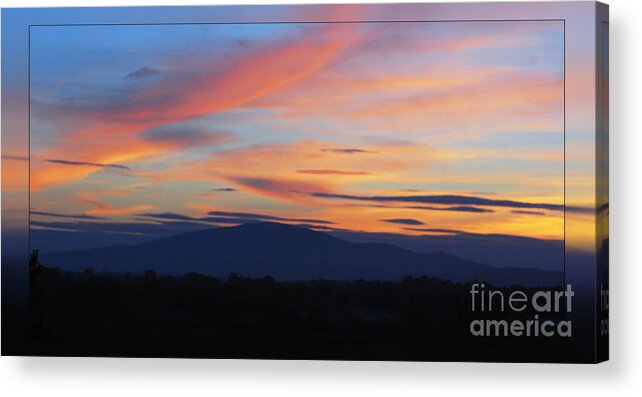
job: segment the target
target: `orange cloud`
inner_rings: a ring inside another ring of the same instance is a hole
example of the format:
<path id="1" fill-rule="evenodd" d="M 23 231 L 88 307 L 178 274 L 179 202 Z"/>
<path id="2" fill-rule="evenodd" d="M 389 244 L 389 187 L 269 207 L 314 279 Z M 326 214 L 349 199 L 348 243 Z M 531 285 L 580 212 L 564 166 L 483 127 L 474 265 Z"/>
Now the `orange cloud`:
<path id="1" fill-rule="evenodd" d="M 260 145 L 252 147 L 218 152 L 215 158 L 204 163 L 189 163 L 184 168 L 172 170 L 171 175 L 164 173 L 159 177 L 186 180 L 192 179 L 211 180 L 220 180 L 233 184 L 238 190 L 267 197 L 293 201 L 304 205 L 318 203 L 317 199 L 306 194 L 314 191 L 333 192 L 348 184 L 364 182 L 378 182 L 408 177 L 408 173 L 413 174 L 426 165 L 450 158 L 453 154 L 437 150 L 428 146 L 401 142 L 372 143 L 347 149 L 332 143 L 317 141 L 300 141 L 295 143 Z"/>
<path id="2" fill-rule="evenodd" d="M 527 131 L 532 130 L 559 131 L 563 129 L 563 97 L 564 81 L 547 76 L 517 75 L 487 81 L 446 91 L 429 92 L 400 99 L 390 100 L 363 107 L 344 113 L 346 117 L 367 120 L 384 127 L 404 128 L 408 126 L 421 126 L 429 125 L 431 129 L 464 128 L 477 134 L 487 131 Z"/>
<path id="3" fill-rule="evenodd" d="M 40 158 L 68 158 L 63 154 L 74 155 L 73 161 L 100 163 L 116 163 L 141 161 L 151 156 L 172 150 L 180 146 L 180 142 L 146 140 L 135 137 L 147 130 L 167 123 L 231 109 L 257 98 L 280 89 L 321 69 L 358 38 L 357 25 L 332 24 L 322 26 L 295 40 L 238 59 L 230 69 L 224 72 L 213 68 L 211 73 L 192 79 L 179 79 L 174 82 L 163 81 L 136 94 L 128 108 L 110 108 L 105 112 L 90 112 L 89 118 L 94 118 L 94 123 L 89 127 L 73 133 L 59 146 L 35 154 Z M 80 180 L 95 172 L 95 168 L 78 166 L 73 169 L 60 165 L 46 164 L 35 164 L 32 170 L 31 189 L 37 190 Z M 165 101 L 159 99 L 171 98 Z"/>
<path id="4" fill-rule="evenodd" d="M 94 207 L 92 209 L 85 211 L 85 215 L 102 216 L 115 216 L 126 215 L 137 212 L 148 211 L 157 208 L 150 205 L 136 205 L 124 207 L 114 207 L 98 199 L 98 195 L 103 195 L 120 196 L 126 193 L 119 191 L 103 191 L 101 192 L 85 192 L 77 194 L 75 198 L 75 201 Z"/>
<path id="5" fill-rule="evenodd" d="M 371 175 L 371 172 L 355 171 L 344 171 L 340 170 L 320 169 L 310 169 L 308 170 L 297 170 L 297 172 L 302 174 L 317 175 Z"/>
<path id="6" fill-rule="evenodd" d="M 302 204 L 309 203 L 316 200 L 311 199 L 304 192 L 316 191 L 314 189 L 321 189 L 324 191 L 330 189 L 330 185 L 322 182 L 314 182 L 302 180 L 259 177 L 231 177 L 228 181 L 242 187 L 246 191 L 252 192 L 266 197 L 296 201 Z"/>
<path id="7" fill-rule="evenodd" d="M 87 211 L 86 210 L 86 214 L 91 215 L 114 216 L 126 215 L 137 212 L 142 212 L 154 209 L 154 206 L 142 205 L 138 205 L 136 206 L 131 206 L 120 208 L 102 207 Z"/>
<path id="8" fill-rule="evenodd" d="M 74 142 L 67 145 L 46 150 L 36 153 L 32 156 L 31 167 L 30 190 L 36 191 L 81 180 L 96 172 L 104 169 L 86 164 L 77 164 L 73 165 L 47 162 L 47 158 L 60 158 L 80 163 L 119 164 L 128 164 L 137 163 L 174 149 L 179 149 L 179 145 L 172 142 L 157 142 L 149 141 L 135 137 L 123 137 L 119 139 L 102 139 L 91 142 Z"/>
<path id="9" fill-rule="evenodd" d="M 236 108 L 252 100 L 281 89 L 319 70 L 336 58 L 336 56 L 359 39 L 360 35 L 358 24 L 332 24 L 317 27 L 308 31 L 300 37 L 238 58 L 225 71 L 214 65 L 205 73 L 197 71 L 203 68 L 201 62 L 208 62 L 206 58 L 187 61 L 176 65 L 173 73 L 167 73 L 172 77 L 133 93 L 133 100 L 125 100 L 128 106 L 108 106 L 104 111 L 98 110 L 92 113 L 93 118 L 102 122 L 148 124 L 148 126 L 160 125 Z M 103 128 L 102 133 L 108 133 L 108 128 Z M 102 131 L 96 130 L 96 135 Z"/>
<path id="10" fill-rule="evenodd" d="M 2 191 L 7 192 L 17 192 L 26 190 L 26 185 L 29 175 L 29 161 L 28 157 L 6 155 L 2 155 Z"/>
<path id="11" fill-rule="evenodd" d="M 214 159 L 201 166 L 209 171 L 211 176 L 236 177 L 256 177 L 311 180 L 301 174 L 314 176 L 314 181 L 324 181 L 329 185 L 334 185 L 357 181 L 374 180 L 405 173 L 409 169 L 448 158 L 454 154 L 437 150 L 429 146 L 400 142 L 386 142 L 362 145 L 356 154 L 346 154 L 333 143 L 310 140 L 287 144 L 262 145 L 246 148 L 219 152 Z"/>
<path id="12" fill-rule="evenodd" d="M 359 104 L 370 103 L 379 99 L 381 95 L 390 95 L 411 94 L 415 95 L 459 89 L 476 85 L 512 72 L 508 67 L 493 67 L 479 68 L 463 67 L 453 63 L 445 65 L 432 65 L 416 74 L 395 74 L 391 72 L 374 75 L 347 75 L 343 72 L 326 70 L 276 93 L 264 97 L 251 102 L 249 106 L 281 109 L 281 118 L 306 117 L 324 115 L 344 117 Z"/>

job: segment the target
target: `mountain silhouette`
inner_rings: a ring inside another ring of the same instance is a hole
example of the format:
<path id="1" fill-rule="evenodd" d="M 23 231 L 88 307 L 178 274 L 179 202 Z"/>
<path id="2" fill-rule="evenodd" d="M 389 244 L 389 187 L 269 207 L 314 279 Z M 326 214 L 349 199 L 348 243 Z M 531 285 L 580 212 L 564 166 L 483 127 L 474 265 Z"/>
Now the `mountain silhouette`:
<path id="1" fill-rule="evenodd" d="M 314 280 L 318 279 L 339 280 L 398 280 L 406 276 L 427 276 L 456 281 L 481 280 L 499 285 L 517 284 L 526 286 L 549 285 L 560 285 L 563 280 L 562 273 L 535 269 L 513 268 L 498 268 L 463 259 L 453 255 L 442 253 L 420 254 L 385 243 L 358 243 L 345 241 L 321 232 L 295 226 L 270 222 L 256 222 L 233 227 L 216 228 L 181 234 L 137 245 L 124 245 L 73 251 L 54 252 L 42 255 L 41 262 L 47 267 L 58 267 L 64 270 L 79 271 L 89 268 L 99 272 L 140 273 L 153 268 L 158 274 L 179 275 L 191 272 L 220 277 L 225 277 L 233 271 L 244 277 L 259 277 L 270 276 L 278 280 Z"/>

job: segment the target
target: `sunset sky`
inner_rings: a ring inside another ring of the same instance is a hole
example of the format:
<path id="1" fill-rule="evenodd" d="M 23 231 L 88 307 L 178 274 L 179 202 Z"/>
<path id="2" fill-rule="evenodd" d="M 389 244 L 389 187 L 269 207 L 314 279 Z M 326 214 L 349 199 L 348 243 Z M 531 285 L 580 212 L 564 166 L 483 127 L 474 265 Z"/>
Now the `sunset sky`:
<path id="1" fill-rule="evenodd" d="M 70 26 L 35 26 L 30 33 L 30 71 L 31 219 L 33 228 L 73 232 L 95 227 L 117 234 L 145 234 L 156 228 L 228 226 L 258 220 L 270 220 L 328 230 L 347 230 L 409 234 L 494 233 L 552 239 L 563 239 L 564 153 L 564 27 L 560 21 L 526 21 L 522 22 L 432 22 L 308 24 L 242 24 Z"/>

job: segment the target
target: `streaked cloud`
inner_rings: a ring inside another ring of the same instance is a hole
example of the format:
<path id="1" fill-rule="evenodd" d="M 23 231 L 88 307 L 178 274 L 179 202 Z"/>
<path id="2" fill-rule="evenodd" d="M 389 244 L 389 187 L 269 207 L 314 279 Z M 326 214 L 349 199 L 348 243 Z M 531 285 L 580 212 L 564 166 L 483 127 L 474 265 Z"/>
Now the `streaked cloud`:
<path id="1" fill-rule="evenodd" d="M 450 229 L 436 228 L 404 228 L 407 230 L 422 232 L 444 234 L 457 235 L 465 233 L 459 230 Z"/>
<path id="2" fill-rule="evenodd" d="M 411 206 L 409 207 L 404 207 L 404 208 L 424 210 L 435 211 L 449 211 L 460 212 L 481 213 L 492 213 L 496 211 L 490 209 L 471 206 L 454 206 L 442 207 L 420 206 Z"/>
<path id="3" fill-rule="evenodd" d="M 264 214 L 242 212 L 222 211 L 208 211 L 207 216 L 199 217 L 195 217 L 177 213 L 140 213 L 135 215 L 144 218 L 149 218 L 166 221 L 191 221 L 209 224 L 240 224 L 265 221 L 282 222 L 300 224 L 304 224 L 315 225 L 311 227 L 319 227 L 323 225 L 331 225 L 334 223 L 328 220 L 299 218 L 290 218 Z"/>
<path id="4" fill-rule="evenodd" d="M 455 204 L 468 205 L 474 205 L 496 207 L 521 208 L 530 208 L 560 211 L 564 210 L 564 205 L 560 204 L 542 203 L 533 203 L 510 200 L 496 200 L 472 196 L 450 195 L 419 195 L 397 196 L 360 196 L 341 194 L 323 193 L 317 192 L 310 195 L 319 198 L 364 201 L 387 202 L 436 204 L 451 205 Z"/>
<path id="5" fill-rule="evenodd" d="M 297 172 L 302 174 L 319 175 L 370 175 L 370 172 L 358 171 L 353 171 L 331 170 L 325 169 L 317 170 L 297 170 Z"/>
<path id="6" fill-rule="evenodd" d="M 139 212 L 151 210 L 155 208 L 155 206 L 146 204 L 138 204 L 123 206 L 114 206 L 100 198 L 103 196 L 123 196 L 127 194 L 120 191 L 104 191 L 98 192 L 87 191 L 76 194 L 74 201 L 91 207 L 84 213 L 93 216 L 121 216 Z"/>
<path id="7" fill-rule="evenodd" d="M 119 164 L 105 164 L 89 162 L 75 161 L 56 159 L 46 159 L 45 161 L 49 163 L 76 166 L 86 166 L 98 168 L 104 168 L 120 170 L 126 170 L 130 172 L 131 168 L 127 166 Z"/>
<path id="8" fill-rule="evenodd" d="M 540 211 L 536 211 L 518 210 L 513 210 L 510 212 L 514 214 L 527 215 L 532 215 L 543 216 L 547 214 L 545 213 Z"/>
<path id="9" fill-rule="evenodd" d="M 357 39 L 360 30 L 355 25 L 338 24 L 330 25 L 312 26 L 301 35 L 291 38 L 273 46 L 237 55 L 224 67 L 213 67 L 203 71 L 200 65 L 208 59 L 190 59 L 171 66 L 173 73 L 167 72 L 152 84 L 108 98 L 95 104 L 80 104 L 76 101 L 54 105 L 59 113 L 66 114 L 77 120 L 79 129 L 65 136 L 62 142 L 37 154 L 43 157 L 47 154 L 68 152 L 72 146 L 79 158 L 88 159 L 83 162 L 99 164 L 108 163 L 107 159 L 126 159 L 131 162 L 137 162 L 154 155 L 159 155 L 195 142 L 185 136 L 164 132 L 158 134 L 180 139 L 177 143 L 175 139 L 145 139 L 144 133 L 166 125 L 236 108 L 252 100 L 276 91 L 321 69 Z M 35 166 L 32 170 L 33 178 L 31 185 L 33 189 L 43 189 L 84 179 L 93 172 L 89 169 L 66 174 L 57 170 L 47 170 Z M 104 141 L 118 139 L 117 146 L 105 144 Z M 256 73 L 256 65 L 261 65 L 261 73 Z M 154 136 L 157 132 L 151 132 L 147 137 Z M 218 92 L 226 95 L 211 95 Z M 190 137 L 200 139 L 200 135 Z"/>
<path id="10" fill-rule="evenodd" d="M 71 219 L 84 220 L 104 220 L 107 218 L 83 214 L 64 214 L 48 212 L 38 211 L 30 211 L 30 215 L 35 215 L 48 217 L 61 218 Z"/>
<path id="11" fill-rule="evenodd" d="M 296 201 L 306 201 L 306 195 L 301 194 L 301 192 L 309 191 L 309 189 L 322 188 L 327 188 L 326 184 L 301 180 L 289 179 L 263 178 L 243 177 L 230 177 L 229 181 L 242 187 L 246 190 L 262 196 L 280 199 Z"/>
<path id="12" fill-rule="evenodd" d="M 197 146 L 206 146 L 219 145 L 233 141 L 234 137 L 232 133 L 227 132 L 213 131 L 206 129 L 180 125 L 165 125 L 152 128 L 140 134 L 140 137 L 146 140 L 153 141 L 174 143 L 183 148 Z"/>
<path id="13" fill-rule="evenodd" d="M 143 213 L 139 214 L 136 214 L 139 216 L 153 218 L 172 220 L 196 220 L 195 218 L 188 216 L 180 214 L 172 213 Z"/>
<path id="14" fill-rule="evenodd" d="M 154 68 L 148 67 L 142 67 L 140 68 L 135 70 L 130 73 L 125 77 L 128 79 L 139 79 L 148 77 L 156 75 L 160 73 L 160 70 Z"/>
<path id="15" fill-rule="evenodd" d="M 293 222 L 300 222 L 318 224 L 332 224 L 333 222 L 327 220 L 313 219 L 305 219 L 298 218 L 294 219 L 262 214 L 240 212 L 218 211 L 212 211 L 208 212 L 209 215 L 235 217 L 250 218 L 260 220 L 286 221 Z"/>
<path id="16" fill-rule="evenodd" d="M 354 148 L 324 148 L 320 151 L 326 152 L 330 152 L 348 154 L 359 154 L 376 153 L 376 151 Z"/>
<path id="17" fill-rule="evenodd" d="M 23 161 L 28 161 L 30 157 L 26 156 L 10 155 L 2 155 L 2 159 L 6 160 Z"/>
<path id="18" fill-rule="evenodd" d="M 384 222 L 397 224 L 408 225 L 424 225 L 424 222 L 419 221 L 419 220 L 403 218 L 397 218 L 395 219 L 383 219 L 380 221 Z"/>

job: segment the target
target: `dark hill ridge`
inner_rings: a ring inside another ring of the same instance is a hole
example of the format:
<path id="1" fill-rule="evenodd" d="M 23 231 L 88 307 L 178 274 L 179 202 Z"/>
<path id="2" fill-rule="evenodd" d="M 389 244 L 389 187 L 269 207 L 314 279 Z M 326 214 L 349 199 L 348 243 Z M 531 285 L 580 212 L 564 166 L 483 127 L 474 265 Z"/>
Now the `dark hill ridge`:
<path id="1" fill-rule="evenodd" d="M 348 242 L 323 233 L 296 226 L 267 222 L 257 222 L 239 226 L 210 229 L 178 235 L 137 245 L 108 247 L 75 251 L 54 252 L 42 255 L 41 261 L 45 266 L 77 271 L 90 267 L 97 271 L 140 273 L 150 268 L 161 274 L 178 275 L 193 272 L 225 278 L 232 271 L 248 277 L 271 276 L 278 280 L 312 280 L 316 279 L 347 280 L 365 279 L 398 280 L 405 276 L 415 276 L 426 275 L 456 281 L 482 280 L 500 285 L 516 284 L 527 285 L 547 285 L 562 284 L 562 273 L 531 269 L 497 268 L 469 261 L 456 256 L 442 253 L 419 254 L 385 243 L 360 243 Z"/>

